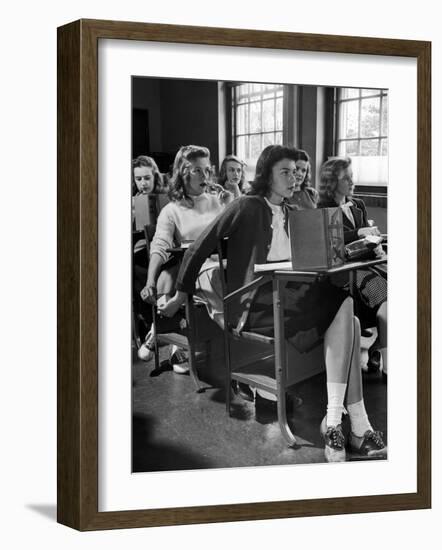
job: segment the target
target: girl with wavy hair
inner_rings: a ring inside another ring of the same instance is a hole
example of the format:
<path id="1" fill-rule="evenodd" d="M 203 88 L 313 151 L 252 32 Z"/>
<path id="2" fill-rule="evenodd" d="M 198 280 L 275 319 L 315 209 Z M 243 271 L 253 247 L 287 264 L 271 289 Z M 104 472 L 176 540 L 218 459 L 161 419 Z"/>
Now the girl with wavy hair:
<path id="1" fill-rule="evenodd" d="M 143 300 L 152 304 L 156 303 L 157 296 L 163 295 L 167 298 L 174 294 L 176 277 L 179 265 L 176 257 L 171 257 L 168 250 L 186 241 L 194 241 L 224 208 L 225 204 L 232 200 L 233 196 L 230 192 L 221 188 L 218 194 L 207 193 L 209 186 L 215 185 L 212 180 L 213 174 L 210 159 L 210 152 L 206 147 L 195 145 L 187 145 L 180 148 L 175 158 L 173 175 L 169 195 L 172 201 L 164 206 L 159 215 L 155 233 L 150 248 L 150 256 L 146 283 L 140 294 Z M 153 357 L 154 334 L 152 328 L 138 352 L 140 358 L 147 361 Z M 188 372 L 186 368 L 172 362 L 175 372 Z"/>

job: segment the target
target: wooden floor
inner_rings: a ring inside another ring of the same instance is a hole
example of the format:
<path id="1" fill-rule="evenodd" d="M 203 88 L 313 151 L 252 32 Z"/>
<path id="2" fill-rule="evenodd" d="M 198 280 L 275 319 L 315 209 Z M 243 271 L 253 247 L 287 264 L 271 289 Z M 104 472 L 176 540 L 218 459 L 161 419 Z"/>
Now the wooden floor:
<path id="1" fill-rule="evenodd" d="M 133 370 L 133 472 L 272 465 L 313 463 L 324 462 L 323 443 L 318 429 L 326 408 L 326 393 L 325 374 L 319 374 L 294 386 L 294 393 L 303 399 L 303 405 L 289 414 L 289 422 L 294 428 L 299 444 L 296 449 L 289 448 L 281 436 L 275 411 L 235 397 L 230 418 L 226 413 L 224 389 L 213 387 L 198 395 L 189 376 L 174 373 L 167 361 L 169 351 L 167 346 L 161 349 L 162 370 L 153 377 L 153 362 L 147 363 L 134 359 Z M 383 431 L 386 440 L 387 418 L 387 386 L 380 373 L 372 374 L 363 373 L 365 403 L 370 420 L 374 428 Z M 364 346 L 368 346 L 370 341 L 363 339 Z M 353 460 L 358 458 L 349 454 L 348 459 Z"/>

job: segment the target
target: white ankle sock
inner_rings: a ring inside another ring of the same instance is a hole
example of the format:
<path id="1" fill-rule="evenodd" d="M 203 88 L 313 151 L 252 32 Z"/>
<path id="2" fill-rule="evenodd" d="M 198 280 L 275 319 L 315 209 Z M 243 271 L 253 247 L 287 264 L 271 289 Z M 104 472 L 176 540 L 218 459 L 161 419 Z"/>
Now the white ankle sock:
<path id="1" fill-rule="evenodd" d="M 343 404 L 346 391 L 348 385 L 344 383 L 327 383 L 327 393 L 328 397 L 327 410 L 327 420 L 326 422 L 327 426 L 336 426 L 341 423 L 341 419 L 344 408 Z"/>
<path id="2" fill-rule="evenodd" d="M 381 348 L 380 350 L 382 358 L 382 371 L 386 376 L 387 374 L 387 348 Z"/>
<path id="3" fill-rule="evenodd" d="M 372 430 L 372 427 L 369 421 L 365 408 L 364 401 L 362 400 L 352 404 L 347 404 L 347 409 L 349 416 L 351 424 L 351 429 L 352 433 L 358 437 L 362 437 L 367 430 Z"/>

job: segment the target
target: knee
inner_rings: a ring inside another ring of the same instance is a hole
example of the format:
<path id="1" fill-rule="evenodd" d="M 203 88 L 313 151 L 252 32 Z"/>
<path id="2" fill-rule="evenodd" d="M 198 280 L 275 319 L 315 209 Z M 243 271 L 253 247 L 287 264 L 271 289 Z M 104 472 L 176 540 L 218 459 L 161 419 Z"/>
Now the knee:
<path id="1" fill-rule="evenodd" d="M 376 314 L 376 318 L 379 325 L 379 322 L 387 324 L 387 303 L 386 301 L 381 304 Z"/>
<path id="2" fill-rule="evenodd" d="M 353 323 L 354 327 L 355 335 L 359 335 L 360 336 L 361 327 L 360 326 L 360 321 L 358 317 L 354 316 L 353 317 Z"/>
<path id="3" fill-rule="evenodd" d="M 340 309 L 343 314 L 347 317 L 353 318 L 354 316 L 354 309 L 353 298 L 349 295 L 343 302 Z"/>

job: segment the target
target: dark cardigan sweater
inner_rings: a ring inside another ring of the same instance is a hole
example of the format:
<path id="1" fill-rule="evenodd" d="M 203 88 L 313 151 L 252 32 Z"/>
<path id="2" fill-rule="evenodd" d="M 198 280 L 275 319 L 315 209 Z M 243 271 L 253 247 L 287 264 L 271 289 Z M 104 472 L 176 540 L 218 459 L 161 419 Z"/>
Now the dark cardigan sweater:
<path id="1" fill-rule="evenodd" d="M 358 229 L 368 226 L 368 217 L 364 201 L 362 199 L 352 198 L 347 198 L 347 200 L 353 203 L 350 208 L 355 221 L 355 228 L 348 218 L 343 213 L 344 239 L 345 244 L 352 242 L 359 239 L 358 233 Z M 335 201 L 331 199 L 327 200 L 321 199 L 318 204 L 318 208 L 325 208 L 336 207 L 337 205 Z"/>
<path id="2" fill-rule="evenodd" d="M 186 252 L 178 276 L 176 288 L 181 291 L 192 293 L 195 288 L 195 283 L 200 269 L 206 258 L 210 256 L 216 249 L 218 242 L 222 239 L 228 237 L 227 250 L 227 263 L 228 267 L 227 286 L 227 293 L 231 292 L 254 280 L 254 264 L 266 263 L 272 239 L 272 212 L 262 196 L 242 196 L 231 203 L 203 232 L 200 236 Z M 229 309 L 229 322 L 236 322 L 244 311 L 249 309 L 255 295 L 256 289 L 233 301 Z M 283 208 L 287 211 L 292 208 L 284 203 Z M 285 221 L 287 231 L 288 216 L 286 214 Z"/>

